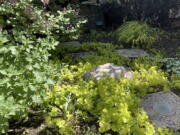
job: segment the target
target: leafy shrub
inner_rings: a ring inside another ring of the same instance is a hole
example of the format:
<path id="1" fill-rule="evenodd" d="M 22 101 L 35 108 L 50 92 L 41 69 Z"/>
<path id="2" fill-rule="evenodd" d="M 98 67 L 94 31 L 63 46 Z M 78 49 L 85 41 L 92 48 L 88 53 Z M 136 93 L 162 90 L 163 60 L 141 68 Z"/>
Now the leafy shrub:
<path id="1" fill-rule="evenodd" d="M 4 120 L 7 121 L 11 118 L 11 113 L 17 118 L 16 112 L 20 112 L 23 116 L 26 113 L 24 109 L 33 104 L 37 104 L 41 103 L 46 89 L 48 89 L 49 85 L 52 85 L 54 77 L 52 77 L 52 74 L 56 73 L 56 68 L 51 65 L 48 61 L 49 54 L 48 51 L 54 47 L 58 43 L 51 39 L 37 39 L 37 42 L 22 35 L 21 36 L 18 41 L 19 43 L 17 44 L 9 39 L 11 38 L 5 33 L 0 32 L 0 79 L 1 77 L 0 84 L 0 95 L 4 95 L 4 99 L 14 99 L 12 100 L 8 100 L 10 104 L 6 104 L 9 110 L 4 110 L 4 114 L 10 115 L 8 117 L 4 117 Z M 0 106 L 4 104 L 3 102 L 0 102 Z M 4 130 L 2 126 L 0 125 L 0 129 Z"/>
<path id="2" fill-rule="evenodd" d="M 83 20 L 78 18 L 78 13 L 74 10 L 70 8 L 67 9 L 62 11 L 51 12 L 47 12 L 38 6 L 34 4 L 32 0 L 20 0 L 14 2 L 16 3 L 5 1 L 0 2 L 0 7 L 1 5 L 0 12 L 0 20 L 3 30 L 8 30 L 10 33 L 11 29 L 15 31 L 16 32 L 26 31 L 26 35 L 27 34 L 31 36 L 35 35 L 40 37 L 53 36 L 57 39 L 61 41 L 71 39 L 75 39 L 78 37 L 81 24 L 86 22 Z"/>
<path id="3" fill-rule="evenodd" d="M 77 127 L 80 127 L 81 123 L 98 123 L 100 132 L 104 132 L 111 131 L 121 134 L 151 134 L 153 135 L 159 132 L 154 129 L 153 125 L 148 122 L 148 118 L 146 114 L 138 106 L 139 101 L 139 97 L 143 96 L 147 93 L 156 91 L 160 89 L 167 89 L 168 85 L 168 81 L 162 72 L 153 67 L 148 70 L 141 68 L 141 70 L 135 72 L 134 78 L 130 79 L 124 79 L 118 80 L 110 78 L 97 81 L 90 80 L 89 82 L 83 80 L 81 76 L 88 70 L 93 66 L 87 63 L 88 64 L 80 64 L 76 66 L 72 66 L 61 71 L 62 83 L 55 85 L 54 89 L 48 92 L 48 95 L 46 100 L 49 105 L 50 111 L 46 120 L 49 125 L 50 123 L 53 127 L 59 129 L 60 134 L 76 134 L 77 130 L 76 131 Z"/>
<path id="4" fill-rule="evenodd" d="M 77 18 L 77 14 L 75 10 L 69 9 L 62 11 L 57 11 L 56 13 L 48 12 L 44 11 L 44 9 L 34 4 L 32 0 L 17 0 L 13 1 L 0 1 L 0 25 L 2 28 L 0 31 L 0 93 L 3 97 L 4 102 L 0 102 L 0 107 L 5 103 L 9 109 L 4 110 L 3 114 L 0 117 L 4 114 L 8 116 L 3 118 L 4 125 L 0 123 L 0 132 L 7 131 L 8 125 L 9 120 L 13 117 L 17 120 L 26 114 L 26 109 L 32 105 L 41 103 L 46 91 L 54 82 L 56 75 L 58 75 L 57 69 L 49 60 L 50 52 L 58 44 L 57 39 L 60 41 L 77 38 L 80 25 L 83 22 Z M 6 104 L 7 100 L 11 103 Z M 17 117 L 20 113 L 21 117 Z M 15 104 L 13 109 L 12 104 Z"/>
<path id="5" fill-rule="evenodd" d="M 149 25 L 143 22 L 135 21 L 130 21 L 132 22 L 128 22 L 119 27 L 115 32 L 114 35 L 118 41 L 123 43 L 132 45 L 137 46 L 139 45 L 143 47 L 146 47 L 150 45 L 156 41 L 159 37 L 159 34 L 161 34 L 161 31 L 158 29 L 150 27 Z"/>
<path id="6" fill-rule="evenodd" d="M 178 75 L 180 75 L 180 59 L 178 58 L 166 58 L 161 60 L 163 61 L 162 62 L 166 63 L 165 64 L 166 71 L 169 73 L 174 73 Z"/>
<path id="7" fill-rule="evenodd" d="M 1 94 L 0 97 L 0 111 L 1 109 L 0 114 L 0 134 L 6 133 L 8 128 L 8 119 L 12 119 L 15 115 L 16 117 L 21 114 L 22 109 L 26 109 L 24 107 L 16 103 L 16 102 L 13 97 L 9 97 L 6 99 L 4 95 Z"/>
<path id="8" fill-rule="evenodd" d="M 17 100 L 25 99 L 28 103 L 33 102 L 29 99 L 33 98 L 34 93 L 41 95 L 40 93 L 37 93 L 39 88 L 40 90 L 39 92 L 44 92 L 40 89 L 47 87 L 46 88 L 49 86 L 45 83 L 52 80 L 48 80 L 48 76 L 52 75 L 51 74 L 50 66 L 48 61 L 48 57 L 51 55 L 47 52 L 50 50 L 58 43 L 52 39 L 37 39 L 37 41 L 34 41 L 21 35 L 22 36 L 19 40 L 19 44 L 15 44 L 15 42 L 10 40 L 7 36 L 3 35 L 3 33 L 0 33 L 0 56 L 1 54 L 0 63 L 1 63 L 0 68 L 0 73 L 1 79 L 0 83 L 1 85 L 0 90 L 1 88 L 1 94 L 5 94 L 7 96 L 13 96 Z"/>
<path id="9" fill-rule="evenodd" d="M 179 91 L 180 89 L 180 76 L 176 75 L 172 75 L 171 78 L 172 83 L 170 84 L 173 86 L 170 86 L 174 89 Z"/>

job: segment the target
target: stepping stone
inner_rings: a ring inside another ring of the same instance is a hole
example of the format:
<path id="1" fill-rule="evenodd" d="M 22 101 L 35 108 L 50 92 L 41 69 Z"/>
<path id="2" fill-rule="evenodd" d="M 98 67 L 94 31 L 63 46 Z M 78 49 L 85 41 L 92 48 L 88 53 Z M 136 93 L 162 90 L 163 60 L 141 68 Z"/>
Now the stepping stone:
<path id="1" fill-rule="evenodd" d="M 81 43 L 78 41 L 69 41 L 71 42 L 66 42 L 60 43 L 60 46 L 73 46 L 77 47 L 81 46 Z"/>
<path id="2" fill-rule="evenodd" d="M 81 4 L 88 5 L 88 4 L 91 5 L 97 5 L 97 1 L 95 0 L 89 0 L 81 2 Z"/>
<path id="3" fill-rule="evenodd" d="M 83 58 L 87 57 L 93 53 L 89 52 L 80 52 L 78 53 L 74 53 L 68 54 L 71 56 L 77 58 Z"/>
<path id="4" fill-rule="evenodd" d="M 149 117 L 152 122 L 154 122 L 156 127 L 166 127 L 171 128 L 175 130 L 176 130 L 180 129 L 180 97 L 173 93 L 174 92 L 168 91 L 170 92 L 159 92 L 151 94 L 149 94 L 142 99 L 141 105 Z"/>
<path id="5" fill-rule="evenodd" d="M 98 80 L 102 79 L 108 76 L 110 76 L 110 77 L 119 79 L 122 78 L 131 78 L 133 77 L 133 73 L 127 68 L 122 66 L 118 66 L 111 63 L 107 63 L 107 64 L 100 65 L 97 67 L 84 74 L 83 77 L 87 80 L 91 78 L 96 78 L 94 79 Z"/>
<path id="6" fill-rule="evenodd" d="M 117 50 L 117 53 L 125 57 L 129 58 L 133 58 L 146 56 L 149 54 L 147 52 L 141 49 L 121 49 Z"/>

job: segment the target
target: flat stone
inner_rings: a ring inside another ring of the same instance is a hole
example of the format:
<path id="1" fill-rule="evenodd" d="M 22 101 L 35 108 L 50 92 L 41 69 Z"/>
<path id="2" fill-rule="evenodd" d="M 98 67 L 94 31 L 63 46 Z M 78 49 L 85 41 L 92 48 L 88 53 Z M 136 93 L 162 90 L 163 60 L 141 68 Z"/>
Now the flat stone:
<path id="1" fill-rule="evenodd" d="M 83 78 L 84 77 L 85 79 L 96 78 L 94 79 L 98 80 L 102 79 L 108 76 L 110 76 L 110 77 L 119 79 L 122 78 L 131 78 L 133 77 L 133 73 L 127 68 L 122 66 L 118 66 L 111 63 L 107 63 L 107 64 L 100 65 L 97 67 L 84 74 Z"/>
<path id="2" fill-rule="evenodd" d="M 70 56 L 77 58 L 84 58 L 89 56 L 93 53 L 91 52 L 80 52 L 76 53 L 71 53 Z"/>
<path id="3" fill-rule="evenodd" d="M 159 92 L 151 94 L 149 94 L 143 98 L 142 97 L 141 105 L 149 117 L 151 121 L 155 123 L 156 127 L 166 127 L 171 128 L 175 130 L 176 130 L 180 129 L 180 97 L 173 93 L 174 92 L 168 91 L 170 92 Z"/>
<path id="4" fill-rule="evenodd" d="M 130 58 L 143 57 L 148 55 L 149 54 L 145 51 L 141 49 L 118 49 L 120 50 L 116 50 L 118 54 L 119 54 L 125 57 Z"/>
<path id="5" fill-rule="evenodd" d="M 82 3 L 80 4 L 89 5 L 87 4 L 92 5 L 97 5 L 97 1 L 95 0 L 89 0 L 87 1 L 80 2 Z"/>
<path id="6" fill-rule="evenodd" d="M 79 41 L 69 41 L 71 42 L 66 42 L 60 43 L 60 46 L 74 46 L 78 47 L 82 45 L 81 44 Z"/>

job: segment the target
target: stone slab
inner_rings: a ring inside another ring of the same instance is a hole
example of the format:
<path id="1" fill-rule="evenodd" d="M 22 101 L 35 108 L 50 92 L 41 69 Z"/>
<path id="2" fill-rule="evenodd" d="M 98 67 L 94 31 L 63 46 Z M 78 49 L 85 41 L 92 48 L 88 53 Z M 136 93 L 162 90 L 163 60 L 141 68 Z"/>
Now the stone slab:
<path id="1" fill-rule="evenodd" d="M 175 130 L 176 130 L 180 129 L 180 97 L 178 96 L 174 93 L 170 91 L 169 92 L 165 92 L 161 91 L 163 92 L 157 92 L 152 94 L 148 94 L 148 95 L 142 98 L 141 105 L 149 117 L 151 121 L 155 123 L 156 127 L 166 127 L 171 128 Z"/>
<path id="2" fill-rule="evenodd" d="M 68 54 L 71 56 L 75 58 L 84 58 L 89 56 L 93 53 L 91 52 L 77 52 L 79 53 L 74 53 Z"/>
<path id="3" fill-rule="evenodd" d="M 81 43 L 78 41 L 68 41 L 70 42 L 65 42 L 58 44 L 61 46 L 73 46 L 77 47 L 81 46 Z"/>
<path id="4" fill-rule="evenodd" d="M 128 58 L 132 58 L 141 57 L 148 56 L 148 53 L 142 49 L 120 49 L 116 50 L 117 53 L 123 56 Z"/>

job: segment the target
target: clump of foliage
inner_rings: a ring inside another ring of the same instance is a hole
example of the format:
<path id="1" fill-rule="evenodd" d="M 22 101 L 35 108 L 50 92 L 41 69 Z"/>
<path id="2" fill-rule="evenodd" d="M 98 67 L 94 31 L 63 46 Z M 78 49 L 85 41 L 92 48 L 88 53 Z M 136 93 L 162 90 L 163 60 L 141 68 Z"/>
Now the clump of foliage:
<path id="1" fill-rule="evenodd" d="M 180 75 L 180 59 L 178 58 L 166 58 L 161 61 L 165 63 L 165 68 L 166 72 L 170 73 L 174 73 L 178 75 Z"/>
<path id="2" fill-rule="evenodd" d="M 178 90 L 179 92 L 180 88 L 180 76 L 176 75 L 172 75 L 171 78 L 171 83 L 172 81 L 171 85 L 173 86 L 171 86 L 174 90 Z"/>
<path id="3" fill-rule="evenodd" d="M 43 8 L 40 8 L 36 5 L 34 5 L 32 0 L 18 0 L 20 1 L 10 2 L 6 1 L 0 2 L 0 7 L 1 5 L 0 12 L 0 20 L 2 28 L 11 32 L 11 30 L 18 32 L 22 31 L 26 31 L 26 34 L 31 34 L 31 36 L 34 35 L 42 37 L 52 36 L 57 39 L 61 41 L 64 40 L 73 39 L 77 39 L 78 35 L 80 31 L 80 27 L 82 23 L 85 23 L 85 20 L 78 19 L 78 12 L 70 8 L 67 9 L 62 11 L 50 12 L 44 11 Z"/>
<path id="4" fill-rule="evenodd" d="M 15 99 L 12 97 L 4 98 L 7 97 L 1 94 L 0 97 L 0 111 L 1 109 L 0 114 L 0 134 L 5 134 L 7 132 L 8 126 L 8 121 L 9 119 L 13 119 L 14 116 L 22 116 L 21 113 L 23 109 L 25 109 L 24 107 L 16 103 Z"/>
<path id="5" fill-rule="evenodd" d="M 139 46 L 146 47 L 152 44 L 157 40 L 158 40 L 160 34 L 162 34 L 162 33 L 159 29 L 150 27 L 147 23 L 136 21 L 129 21 L 131 22 L 127 22 L 121 26 L 115 31 L 114 35 L 115 37 L 118 41 L 128 45 Z"/>
<path id="6" fill-rule="evenodd" d="M 49 55 L 50 55 L 48 51 L 52 49 L 57 43 L 57 42 L 50 38 L 33 40 L 24 36 L 25 35 L 19 35 L 19 43 L 15 43 L 5 32 L 3 34 L 1 31 L 0 36 L 0 79 L 1 77 L 0 84 L 0 95 L 3 95 L 4 99 L 8 98 L 14 99 L 13 102 L 14 106 L 19 106 L 24 109 L 19 110 L 19 108 L 15 111 L 13 110 L 17 108 L 15 108 L 9 111 L 15 115 L 17 111 L 24 112 L 27 107 L 33 104 L 37 104 L 41 102 L 46 90 L 49 86 L 53 84 L 53 80 L 52 74 L 56 73 L 56 67 L 51 65 L 48 60 Z M 0 127 L 0 131 L 4 131 L 4 127 Z M 11 103 L 9 103 L 7 107 L 11 108 Z M 4 117 L 6 120 L 10 117 Z M 0 104 L 4 104 L 2 101 Z M 2 122 L 4 121 L 0 121 L 0 123 Z M 15 37 L 18 38 L 18 36 Z"/>
<path id="7" fill-rule="evenodd" d="M 108 78 L 97 81 L 92 80 L 88 81 L 83 80 L 82 75 L 93 66 L 88 63 L 84 64 L 80 64 L 76 66 L 71 66 L 68 68 L 63 69 L 61 73 L 62 81 L 60 84 L 55 85 L 54 89 L 48 92 L 48 95 L 46 100 L 49 105 L 49 109 L 50 111 L 46 119 L 47 123 L 58 129 L 61 134 L 75 134 L 79 131 L 81 123 L 97 123 L 99 126 L 99 132 L 104 133 L 108 131 L 112 131 L 121 134 L 139 134 L 146 135 L 150 134 L 154 135 L 159 133 L 157 132 L 152 124 L 148 122 L 148 117 L 144 112 L 139 106 L 140 97 L 145 95 L 149 92 L 154 92 L 158 90 L 158 88 L 167 89 L 168 85 L 168 81 L 163 72 L 154 67 L 153 67 L 148 70 L 142 68 L 134 73 L 134 77 L 131 79 L 123 79 L 119 80 Z"/>

